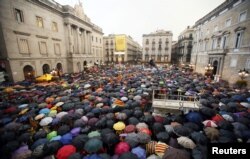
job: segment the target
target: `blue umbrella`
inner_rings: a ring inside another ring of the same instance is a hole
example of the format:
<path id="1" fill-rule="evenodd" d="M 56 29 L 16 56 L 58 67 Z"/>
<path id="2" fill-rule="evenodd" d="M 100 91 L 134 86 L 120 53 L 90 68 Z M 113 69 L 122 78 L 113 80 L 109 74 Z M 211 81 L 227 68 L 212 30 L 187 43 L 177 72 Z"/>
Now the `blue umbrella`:
<path id="1" fill-rule="evenodd" d="M 241 95 L 235 95 L 231 97 L 232 101 L 240 101 L 241 102 L 245 100 L 245 98 Z"/>
<path id="2" fill-rule="evenodd" d="M 189 122 L 200 123 L 203 121 L 201 114 L 198 112 L 192 111 L 194 112 L 189 112 L 186 116 L 186 118 Z"/>
<path id="3" fill-rule="evenodd" d="M 50 109 L 46 108 L 44 108 L 40 110 L 39 113 L 40 114 L 48 114 L 50 111 Z"/>

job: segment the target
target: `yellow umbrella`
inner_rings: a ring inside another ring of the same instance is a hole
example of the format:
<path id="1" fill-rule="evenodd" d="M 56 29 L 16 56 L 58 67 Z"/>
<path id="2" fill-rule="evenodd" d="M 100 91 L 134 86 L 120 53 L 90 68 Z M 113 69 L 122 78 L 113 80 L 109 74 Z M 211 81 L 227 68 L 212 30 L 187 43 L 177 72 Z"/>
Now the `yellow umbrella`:
<path id="1" fill-rule="evenodd" d="M 19 111 L 19 115 L 24 115 L 29 109 L 30 108 L 27 108 L 23 109 L 20 113 Z"/>
<path id="2" fill-rule="evenodd" d="M 55 117 L 57 113 L 57 110 L 51 110 L 49 114 L 47 115 L 50 117 Z"/>
<path id="3" fill-rule="evenodd" d="M 126 125 L 124 124 L 125 123 L 120 121 L 116 123 L 113 125 L 114 130 L 119 131 L 120 131 L 124 129 L 125 129 Z"/>
<path id="4" fill-rule="evenodd" d="M 57 110 L 57 106 L 55 106 L 50 109 L 52 110 Z"/>
<path id="5" fill-rule="evenodd" d="M 14 89 L 12 87 L 8 87 L 3 90 L 5 93 L 10 93 L 14 92 Z"/>

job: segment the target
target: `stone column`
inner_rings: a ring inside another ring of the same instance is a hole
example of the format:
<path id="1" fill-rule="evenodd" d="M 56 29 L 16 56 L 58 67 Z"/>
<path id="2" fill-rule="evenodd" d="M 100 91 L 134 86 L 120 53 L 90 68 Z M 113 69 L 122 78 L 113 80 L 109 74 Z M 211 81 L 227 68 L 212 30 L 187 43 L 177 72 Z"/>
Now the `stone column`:
<path id="1" fill-rule="evenodd" d="M 87 32 L 88 31 L 84 30 L 84 38 L 83 36 L 84 40 L 84 54 L 87 54 L 87 34 L 86 36 Z"/>
<path id="2" fill-rule="evenodd" d="M 71 33 L 71 29 L 72 29 L 70 24 L 68 22 L 67 26 L 68 30 L 68 34 L 69 38 L 68 36 L 69 42 L 69 52 L 72 53 L 73 53 L 73 41 Z"/>
<path id="3" fill-rule="evenodd" d="M 92 52 L 92 41 L 91 32 L 89 32 L 89 38 L 88 36 L 89 44 L 89 54 L 93 53 Z"/>
<path id="4" fill-rule="evenodd" d="M 80 27 L 77 27 L 77 38 L 78 48 L 78 52 L 76 52 L 80 54 L 81 52 L 81 31 Z"/>

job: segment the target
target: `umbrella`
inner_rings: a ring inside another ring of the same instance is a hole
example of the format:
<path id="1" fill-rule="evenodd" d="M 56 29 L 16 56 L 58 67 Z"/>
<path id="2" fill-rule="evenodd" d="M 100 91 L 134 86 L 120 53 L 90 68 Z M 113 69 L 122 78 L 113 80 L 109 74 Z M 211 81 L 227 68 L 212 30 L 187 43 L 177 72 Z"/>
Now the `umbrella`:
<path id="1" fill-rule="evenodd" d="M 146 159 L 146 153 L 145 149 L 144 149 L 139 146 L 134 148 L 130 151 L 133 153 L 136 155 L 138 155 L 136 156 L 140 159 Z"/>
<path id="2" fill-rule="evenodd" d="M 99 119 L 94 117 L 92 119 L 91 117 L 88 121 L 88 125 L 92 127 L 95 126 L 96 122 L 97 123 Z"/>
<path id="3" fill-rule="evenodd" d="M 103 142 L 107 145 L 114 145 L 118 143 L 119 141 L 119 139 L 117 135 L 113 133 L 109 133 L 102 135 Z"/>
<path id="4" fill-rule="evenodd" d="M 142 122 L 143 123 L 138 123 L 136 126 L 137 131 L 140 131 L 140 129 L 147 128 L 148 128 L 148 125 L 146 123 Z"/>
<path id="5" fill-rule="evenodd" d="M 125 128 L 124 132 L 126 133 L 130 133 L 135 132 L 136 128 L 135 130 L 136 127 L 133 125 L 127 125 Z"/>
<path id="6" fill-rule="evenodd" d="M 139 143 L 138 137 L 136 133 L 130 133 L 126 136 L 125 140 L 130 146 L 131 148 L 136 147 Z"/>
<path id="7" fill-rule="evenodd" d="M 137 155 L 131 152 L 126 152 L 122 154 L 121 154 L 118 159 L 139 159 Z"/>
<path id="8" fill-rule="evenodd" d="M 224 120 L 222 122 L 221 120 L 218 124 L 218 126 L 221 130 L 222 129 L 233 131 L 234 128 L 232 124 L 230 124 L 232 123 Z"/>
<path id="9" fill-rule="evenodd" d="M 150 130 L 147 128 L 144 128 L 140 129 L 140 133 L 141 132 L 145 133 L 151 136 L 152 134 L 151 130 Z"/>
<path id="10" fill-rule="evenodd" d="M 65 111 L 59 113 L 56 115 L 57 116 L 55 117 L 60 119 L 64 116 L 68 114 L 68 112 L 63 112 Z"/>
<path id="11" fill-rule="evenodd" d="M 85 150 L 89 153 L 94 153 L 100 150 L 103 146 L 103 144 L 101 140 L 97 138 L 92 138 L 90 139 L 86 142 L 84 146 L 84 150 Z"/>
<path id="12" fill-rule="evenodd" d="M 15 131 L 19 129 L 22 125 L 22 124 L 14 122 L 11 122 L 9 123 L 4 126 L 5 130 L 10 131 Z"/>
<path id="13" fill-rule="evenodd" d="M 126 97 L 122 97 L 121 100 L 125 102 L 129 99 Z"/>
<path id="14" fill-rule="evenodd" d="M 31 155 L 31 158 L 39 158 L 43 156 L 43 150 L 44 144 L 40 144 L 42 145 L 37 146 L 33 151 Z"/>
<path id="15" fill-rule="evenodd" d="M 61 159 L 67 159 L 68 157 L 76 152 L 76 148 L 72 145 L 66 145 L 62 147 L 58 150 L 58 151 L 56 155 L 56 158 Z"/>
<path id="16" fill-rule="evenodd" d="M 153 154 L 149 156 L 148 155 L 147 159 L 161 159 L 161 157 L 154 154 Z"/>
<path id="17" fill-rule="evenodd" d="M 121 120 L 122 120 L 122 121 L 127 119 L 127 115 L 124 113 L 121 112 L 117 114 L 116 119 Z"/>
<path id="18" fill-rule="evenodd" d="M 43 149 L 45 155 L 52 155 L 56 153 L 63 145 L 60 141 L 49 141 L 51 142 L 46 142 L 48 143 L 44 144 Z"/>
<path id="19" fill-rule="evenodd" d="M 160 132 L 165 130 L 165 129 L 162 123 L 160 123 L 156 122 L 155 124 L 154 122 L 152 129 L 155 134 L 156 134 Z"/>
<path id="20" fill-rule="evenodd" d="M 39 120 L 45 117 L 45 114 L 38 114 L 35 118 L 35 120 Z"/>
<path id="21" fill-rule="evenodd" d="M 57 132 L 55 131 L 53 131 L 47 134 L 47 139 L 49 140 L 56 136 L 57 136 Z"/>
<path id="22" fill-rule="evenodd" d="M 139 143 L 144 144 L 148 143 L 151 139 L 150 135 L 147 134 L 142 132 L 139 132 L 137 135 Z"/>
<path id="23" fill-rule="evenodd" d="M 205 145 L 207 144 L 207 140 L 206 136 L 202 133 L 198 132 L 194 132 L 191 134 L 191 138 L 196 144 Z"/>
<path id="24" fill-rule="evenodd" d="M 88 137 L 91 138 L 96 137 L 100 137 L 101 135 L 99 131 L 93 131 L 89 133 L 88 132 Z"/>
<path id="25" fill-rule="evenodd" d="M 40 114 L 47 114 L 45 115 L 49 114 L 50 110 L 51 109 L 45 108 L 44 108 L 40 110 L 39 113 Z"/>
<path id="26" fill-rule="evenodd" d="M 75 153 L 71 154 L 68 158 L 69 159 L 82 159 L 82 157 L 80 153 Z"/>
<path id="27" fill-rule="evenodd" d="M 177 126 L 176 125 L 173 129 L 173 132 L 178 136 L 189 136 L 191 132 L 190 129 L 181 125 Z"/>
<path id="28" fill-rule="evenodd" d="M 210 120 L 206 120 L 201 123 L 203 123 L 205 127 L 217 127 L 217 125 L 214 121 Z"/>
<path id="29" fill-rule="evenodd" d="M 124 128 L 125 130 L 125 124 L 122 122 L 120 121 L 116 123 L 113 125 L 114 130 L 119 131 L 123 130 Z"/>
<path id="30" fill-rule="evenodd" d="M 60 141 L 65 145 L 70 144 L 71 144 L 73 138 L 71 134 L 69 133 L 65 134 L 61 137 Z"/>
<path id="31" fill-rule="evenodd" d="M 136 125 L 140 122 L 139 121 L 138 119 L 134 117 L 131 117 L 128 119 L 128 123 L 132 125 Z"/>
<path id="32" fill-rule="evenodd" d="M 118 143 L 115 147 L 115 154 L 120 155 L 124 153 L 129 152 L 130 148 L 129 144 L 126 142 L 122 142 Z"/>
<path id="33" fill-rule="evenodd" d="M 30 157 L 32 152 L 31 149 L 30 151 L 27 145 L 25 145 L 20 147 L 16 150 L 14 150 L 16 151 L 12 154 L 11 159 L 25 159 Z"/>
<path id="34" fill-rule="evenodd" d="M 190 149 L 194 149 L 196 146 L 194 142 L 189 138 L 188 137 L 180 136 L 182 137 L 178 137 L 177 140 L 179 144 L 185 148 Z"/>
<path id="35" fill-rule="evenodd" d="M 87 135 L 81 134 L 77 136 L 72 140 L 72 145 L 73 145 L 78 149 L 76 150 L 81 151 L 84 147 L 85 144 L 88 140 L 89 139 Z"/>
<path id="36" fill-rule="evenodd" d="M 219 132 L 216 128 L 210 127 L 206 127 L 204 130 L 205 133 L 208 138 L 212 141 L 216 140 L 216 138 L 217 140 L 219 136 Z"/>
<path id="37" fill-rule="evenodd" d="M 156 136 L 157 140 L 161 142 L 168 143 L 168 142 L 170 138 L 169 139 L 169 134 L 166 132 L 159 132 Z"/>
<path id="38" fill-rule="evenodd" d="M 63 135 L 69 132 L 70 131 L 70 127 L 67 125 L 63 125 L 59 127 L 57 133 L 59 135 Z"/>
<path id="39" fill-rule="evenodd" d="M 63 105 L 65 103 L 63 102 L 59 102 L 54 105 L 58 107 L 59 107 Z"/>
<path id="40" fill-rule="evenodd" d="M 153 116 L 151 115 L 146 115 L 143 117 L 143 121 L 149 125 L 152 125 L 153 124 L 155 120 Z"/>
<path id="41" fill-rule="evenodd" d="M 90 88 L 92 86 L 89 84 L 85 84 L 84 87 L 86 89 Z"/>
<path id="42" fill-rule="evenodd" d="M 203 114 L 205 117 L 210 118 L 211 118 L 216 115 L 216 111 L 210 108 L 206 107 L 202 107 L 200 110 L 201 114 Z"/>
<path id="43" fill-rule="evenodd" d="M 171 147 L 169 147 L 165 152 L 162 158 L 163 159 L 189 159 L 191 158 L 189 153 L 187 151 Z"/>
<path id="44" fill-rule="evenodd" d="M 101 155 L 95 154 L 91 154 L 93 155 L 89 155 L 83 158 L 84 159 L 103 159 L 103 158 L 99 156 Z"/>
<path id="45" fill-rule="evenodd" d="M 40 145 L 42 145 L 48 142 L 49 141 L 45 138 L 42 138 L 37 140 L 31 145 L 31 149 L 33 152 L 34 149 Z"/>
<path id="46" fill-rule="evenodd" d="M 39 126 L 46 126 L 50 124 L 52 122 L 53 118 L 51 117 L 46 117 L 42 119 L 39 124 L 41 125 Z"/>
<path id="47" fill-rule="evenodd" d="M 81 130 L 81 128 L 79 127 L 75 127 L 77 128 L 73 128 L 70 132 L 72 135 L 74 137 L 78 135 L 79 135 L 79 134 Z"/>
<path id="48" fill-rule="evenodd" d="M 186 119 L 190 122 L 199 123 L 201 123 L 203 119 L 202 118 L 202 117 L 199 112 L 198 112 L 192 111 L 194 112 L 190 112 L 186 115 Z"/>
<path id="49" fill-rule="evenodd" d="M 234 121 L 233 117 L 228 114 L 223 114 L 222 116 L 225 120 L 230 122 L 234 122 Z"/>

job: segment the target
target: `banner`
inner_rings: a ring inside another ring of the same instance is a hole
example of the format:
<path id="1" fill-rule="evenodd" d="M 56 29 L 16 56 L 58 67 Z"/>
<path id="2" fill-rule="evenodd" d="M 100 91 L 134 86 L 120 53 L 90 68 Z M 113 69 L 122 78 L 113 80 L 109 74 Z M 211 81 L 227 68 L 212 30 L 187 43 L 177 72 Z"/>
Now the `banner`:
<path id="1" fill-rule="evenodd" d="M 126 39 L 125 35 L 116 35 L 115 38 L 115 50 L 119 52 L 121 52 L 119 51 L 123 52 L 125 51 L 126 43 Z"/>

